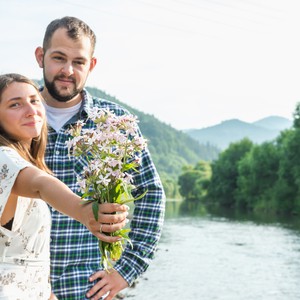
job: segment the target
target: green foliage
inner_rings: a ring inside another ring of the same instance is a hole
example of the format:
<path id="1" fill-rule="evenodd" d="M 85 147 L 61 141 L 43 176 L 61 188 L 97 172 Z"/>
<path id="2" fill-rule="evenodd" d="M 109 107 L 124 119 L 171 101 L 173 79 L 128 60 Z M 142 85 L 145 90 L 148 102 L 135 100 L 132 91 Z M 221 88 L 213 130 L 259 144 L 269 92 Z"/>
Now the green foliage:
<path id="1" fill-rule="evenodd" d="M 179 192 L 179 187 L 177 181 L 164 172 L 160 172 L 160 177 L 162 181 L 165 192 L 169 199 L 180 199 L 181 197 L 180 193 Z"/>
<path id="2" fill-rule="evenodd" d="M 299 155 L 300 139 L 300 128 L 295 128 L 295 130 L 290 130 L 283 133 L 278 140 L 279 145 L 280 157 L 280 161 L 278 173 L 279 178 L 276 183 L 275 187 L 277 198 L 278 210 L 284 212 L 293 213 L 300 212 L 299 202 L 300 190 L 300 159 Z"/>
<path id="3" fill-rule="evenodd" d="M 179 176 L 178 183 L 180 187 L 179 189 L 180 193 L 185 199 L 192 200 L 199 200 L 205 196 L 207 192 L 208 183 L 210 179 L 211 175 L 211 168 L 209 163 L 203 161 L 199 161 L 194 168 L 189 167 L 185 167 L 184 170 L 185 170 L 183 174 Z"/>
<path id="4" fill-rule="evenodd" d="M 296 129 L 300 129 L 300 103 L 297 103 L 293 116 L 294 117 L 293 126 Z"/>
<path id="5" fill-rule="evenodd" d="M 281 132 L 275 140 L 258 145 L 251 144 L 251 141 L 243 140 L 238 143 L 232 144 L 224 151 L 220 154 L 218 159 L 212 163 L 212 176 L 208 191 L 207 199 L 216 207 L 221 206 L 228 208 L 241 208 L 249 211 L 260 212 L 275 214 L 300 214 L 300 157 L 299 153 L 300 145 L 300 104 L 297 104 L 294 116 L 293 128 Z"/>
<path id="6" fill-rule="evenodd" d="M 238 165 L 238 173 L 237 188 L 235 196 L 237 206 L 250 210 L 260 210 L 261 202 L 263 201 L 273 205 L 267 209 L 270 209 L 274 204 L 274 185 L 278 178 L 277 172 L 279 165 L 279 157 L 277 148 L 275 144 L 271 142 L 266 142 L 259 146 L 257 144 L 241 159 Z"/>
<path id="7" fill-rule="evenodd" d="M 238 169 L 240 160 L 251 150 L 253 144 L 250 140 L 245 138 L 239 142 L 230 144 L 229 148 L 224 151 L 220 154 L 218 159 L 212 163 L 212 176 L 211 181 L 209 185 L 208 192 L 208 197 L 210 201 L 214 201 L 214 204 L 230 207 L 235 206 L 235 194 L 237 189 L 238 173 Z"/>

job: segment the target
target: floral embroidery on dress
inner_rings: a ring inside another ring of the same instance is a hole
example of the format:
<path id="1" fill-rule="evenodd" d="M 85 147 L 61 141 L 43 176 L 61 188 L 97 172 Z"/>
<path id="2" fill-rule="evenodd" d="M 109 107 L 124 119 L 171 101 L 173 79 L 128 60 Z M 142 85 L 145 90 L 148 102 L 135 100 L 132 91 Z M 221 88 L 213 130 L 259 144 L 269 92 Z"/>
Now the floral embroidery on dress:
<path id="1" fill-rule="evenodd" d="M 4 164 L 1 169 L 0 174 L 0 179 L 2 179 L 6 178 L 9 171 L 8 166 L 7 168 L 7 164 Z"/>
<path id="2" fill-rule="evenodd" d="M 14 279 L 16 275 L 15 273 L 10 273 L 6 275 L 1 275 L 0 273 L 0 283 L 4 285 L 7 285 L 12 283 L 13 281 L 14 283 Z"/>
<path id="3" fill-rule="evenodd" d="M 1 180 L 5 179 L 7 177 L 9 170 L 7 166 L 7 164 L 4 164 L 1 169 L 0 172 L 0 185 L 1 185 Z M 3 192 L 3 188 L 1 188 L 1 186 L 0 187 L 0 194 L 4 193 Z"/>
<path id="4" fill-rule="evenodd" d="M 42 226 L 39 231 L 38 233 L 40 234 L 44 232 L 45 230 L 45 228 L 46 227 Z"/>

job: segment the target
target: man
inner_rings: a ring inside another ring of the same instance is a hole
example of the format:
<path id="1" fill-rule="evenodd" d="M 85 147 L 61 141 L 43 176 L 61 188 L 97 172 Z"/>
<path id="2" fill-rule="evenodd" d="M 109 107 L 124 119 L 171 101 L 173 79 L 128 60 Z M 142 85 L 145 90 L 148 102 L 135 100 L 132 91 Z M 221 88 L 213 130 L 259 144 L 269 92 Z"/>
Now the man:
<path id="1" fill-rule="evenodd" d="M 137 194 L 147 190 L 146 196 L 136 201 L 132 219 L 130 237 L 134 247 L 127 246 L 122 256 L 109 273 L 99 269 L 100 260 L 98 240 L 79 224 L 53 210 L 52 214 L 51 253 L 52 288 L 59 300 L 69 299 L 80 300 L 88 298 L 99 299 L 108 293 L 107 300 L 111 300 L 120 291 L 133 283 L 135 279 L 146 270 L 157 246 L 160 237 L 164 214 L 164 192 L 158 175 L 147 148 L 141 155 L 141 162 L 140 173 L 133 176 Z M 85 120 L 94 107 L 108 108 L 118 115 L 129 113 L 124 109 L 115 103 L 92 97 L 84 88 L 87 79 L 98 61 L 93 57 L 96 40 L 94 32 L 82 21 L 73 17 L 65 17 L 52 21 L 47 27 L 42 47 L 38 47 L 35 52 L 36 58 L 39 65 L 43 70 L 45 86 L 42 91 L 46 104 L 48 122 L 50 126 L 46 156 L 47 164 L 57 177 L 69 186 L 73 191 L 77 191 L 76 176 L 80 174 L 85 163 L 82 158 L 78 159 L 69 159 L 65 142 L 70 138 L 65 131 L 79 119 Z M 111 230 L 110 224 L 103 224 L 102 228 L 103 232 Z"/>

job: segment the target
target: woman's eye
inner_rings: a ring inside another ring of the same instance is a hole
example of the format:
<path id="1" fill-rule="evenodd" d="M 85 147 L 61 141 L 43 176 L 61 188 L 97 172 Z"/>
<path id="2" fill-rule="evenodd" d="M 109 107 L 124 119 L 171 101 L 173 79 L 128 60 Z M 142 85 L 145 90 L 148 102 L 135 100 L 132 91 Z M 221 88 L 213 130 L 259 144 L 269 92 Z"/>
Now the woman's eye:
<path id="1" fill-rule="evenodd" d="M 17 103 L 12 103 L 9 107 L 12 108 L 17 107 L 21 104 Z"/>
<path id="2" fill-rule="evenodd" d="M 31 100 L 31 103 L 39 103 L 41 101 L 38 99 L 35 99 Z"/>

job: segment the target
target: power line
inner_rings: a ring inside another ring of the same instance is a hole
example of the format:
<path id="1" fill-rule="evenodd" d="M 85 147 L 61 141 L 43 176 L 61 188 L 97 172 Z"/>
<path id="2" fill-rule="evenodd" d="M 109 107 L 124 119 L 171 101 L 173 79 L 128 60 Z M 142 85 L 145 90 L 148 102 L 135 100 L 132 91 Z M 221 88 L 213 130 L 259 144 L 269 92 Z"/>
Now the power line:
<path id="1" fill-rule="evenodd" d="M 111 15 L 128 19 L 141 23 L 143 23 L 154 26 L 164 28 L 169 30 L 176 31 L 184 33 L 200 35 L 205 36 L 211 38 L 215 38 L 211 35 L 208 35 L 197 31 L 189 30 L 159 23 L 147 20 L 134 17 L 113 12 L 93 7 L 86 5 L 76 3 L 65 0 L 60 0 L 59 3 L 63 2 L 68 5 L 80 7 L 91 10 L 94 12 L 98 12 L 104 14 Z"/>
<path id="2" fill-rule="evenodd" d="M 138 2 L 143 4 L 161 9 L 165 10 L 169 12 L 194 18 L 212 23 L 218 24 L 237 29 L 244 31 L 244 30 L 249 31 L 247 28 L 234 25 L 216 20 L 215 20 L 201 16 L 188 13 L 168 8 L 165 7 L 157 4 L 150 3 L 140 0 L 130 0 L 133 1 Z"/>

